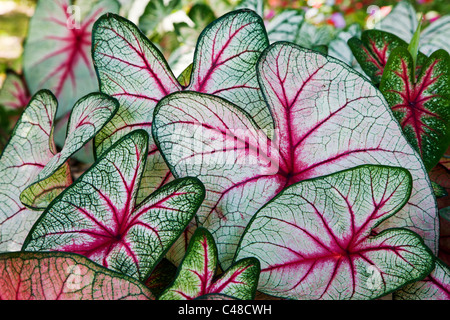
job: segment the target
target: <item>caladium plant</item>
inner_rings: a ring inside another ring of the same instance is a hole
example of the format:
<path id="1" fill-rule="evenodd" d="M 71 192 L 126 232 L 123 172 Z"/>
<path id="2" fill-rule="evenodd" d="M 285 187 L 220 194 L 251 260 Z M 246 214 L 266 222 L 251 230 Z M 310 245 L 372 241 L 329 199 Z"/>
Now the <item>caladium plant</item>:
<path id="1" fill-rule="evenodd" d="M 58 103 L 55 96 L 49 90 L 40 90 L 31 100 L 17 124 L 13 132 L 12 137 L 0 158 L 0 170 L 2 178 L 0 182 L 0 200 L 2 204 L 0 251 L 14 251 L 20 247 L 33 224 L 50 202 L 68 186 L 72 183 L 72 177 L 67 161 L 72 155 L 91 139 L 111 118 L 118 108 L 117 100 L 100 93 L 92 93 L 78 101 L 71 112 L 67 138 L 67 142 L 60 152 L 57 151 L 53 137 L 55 114 L 58 108 Z"/>
<path id="2" fill-rule="evenodd" d="M 355 69 L 357 71 L 364 75 L 364 72 L 353 54 L 351 49 L 348 44 L 348 40 L 354 37 L 360 38 L 362 33 L 362 27 L 356 23 L 351 25 L 347 28 L 338 32 L 333 40 L 329 44 L 327 54 L 338 59 L 339 59 Z"/>
<path id="3" fill-rule="evenodd" d="M 419 22 L 417 18 L 418 15 L 411 3 L 407 1 L 400 1 L 392 10 L 389 14 L 375 25 L 375 29 L 389 32 L 394 34 L 409 43 L 412 39 L 417 29 Z M 428 56 L 439 49 L 443 49 L 450 53 L 450 45 L 448 41 L 450 34 L 450 15 L 444 15 L 423 29 L 420 35 L 420 39 L 419 50 Z"/>
<path id="4" fill-rule="evenodd" d="M 97 1 L 91 10 L 86 10 L 86 6 L 93 6 L 85 1 L 79 4 L 77 0 L 65 0 L 47 1 L 38 1 L 35 12 L 30 22 L 28 35 L 24 48 L 24 72 L 27 84 L 32 94 L 41 89 L 50 89 L 57 98 L 61 106 L 58 111 L 57 117 L 59 118 L 68 113 L 77 100 L 89 93 L 97 91 L 98 87 L 92 62 L 90 55 L 92 26 L 98 17 L 107 12 L 118 12 L 119 4 L 114 0 Z"/>
<path id="5" fill-rule="evenodd" d="M 363 71 L 367 74 L 374 84 L 379 85 L 386 65 L 391 52 L 398 47 L 408 48 L 408 43 L 392 33 L 378 30 L 367 30 L 361 33 L 361 40 L 356 35 L 348 40 L 348 45 Z M 420 66 L 423 64 L 426 57 L 423 53 L 419 53 L 417 59 L 417 68 L 420 69 Z"/>
<path id="6" fill-rule="evenodd" d="M 285 189 L 255 214 L 245 231 L 235 259 L 253 256 L 261 261 L 261 279 L 258 287 L 261 291 L 272 295 L 296 299 L 374 299 L 393 291 L 413 281 L 423 279 L 434 268 L 434 257 L 418 235 L 406 229 L 394 228 L 379 232 L 374 230 L 383 221 L 396 214 L 407 202 L 411 191 L 412 179 L 408 171 L 401 168 L 374 166 L 363 166 L 354 168 L 323 177 L 302 181 Z"/>
<path id="7" fill-rule="evenodd" d="M 450 55 L 444 50 L 435 51 L 430 57 L 422 60 L 420 70 L 416 71 L 413 57 L 406 48 L 401 47 L 393 50 L 390 55 L 384 70 L 380 85 L 381 90 L 402 127 L 406 137 L 410 143 L 420 154 L 428 171 L 435 167 L 450 145 Z"/>
<path id="8" fill-rule="evenodd" d="M 235 105 L 219 97 L 193 92 L 174 93 L 163 99 L 156 108 L 152 125 L 154 138 L 166 161 L 176 177 L 196 176 L 203 182 L 207 190 L 205 201 L 197 214 L 198 222 L 212 233 L 219 249 L 219 260 L 223 267 L 229 266 L 243 231 L 252 216 L 265 204 L 286 187 L 303 180 L 320 176 L 364 164 L 379 164 L 406 168 L 411 172 L 413 179 L 412 192 L 407 204 L 395 216 L 383 223 L 383 227 L 405 227 L 418 233 L 433 251 L 437 252 L 438 222 L 436 203 L 427 173 L 419 156 L 408 143 L 383 96 L 371 83 L 340 61 L 289 43 L 278 42 L 273 44 L 263 52 L 257 66 L 257 77 L 266 102 L 274 119 L 275 134 L 273 139 L 265 134 L 249 114 Z"/>
<path id="9" fill-rule="evenodd" d="M 57 108 L 55 97 L 48 91 L 44 90 L 35 94 L 19 119 L 13 131 L 11 138 L 0 156 L 0 225 L 1 229 L 0 236 L 0 252 L 20 250 L 21 246 L 33 224 L 39 216 L 40 212 L 33 211 L 25 207 L 19 199 L 21 193 L 38 175 L 45 166 L 53 157 L 56 151 L 52 136 L 54 119 Z M 63 180 L 57 184 L 62 187 L 72 183 L 70 175 L 64 175 Z M 60 170 L 68 172 L 69 168 L 66 164 Z"/>
<path id="10" fill-rule="evenodd" d="M 3 84 L 0 90 L 0 106 L 4 107 L 8 110 L 14 110 L 21 109 L 27 106 L 31 98 L 23 76 L 15 73 L 16 72 L 9 71 Z"/>
<path id="11" fill-rule="evenodd" d="M 325 53 L 328 51 L 326 47 L 330 42 L 334 35 L 334 28 L 329 25 L 318 26 L 309 22 L 305 19 L 305 11 L 300 9 L 286 9 L 274 15 L 270 13 L 266 15 L 265 5 L 265 1 L 261 0 L 245 0 L 240 2 L 237 8 L 247 8 L 252 10 L 259 14 L 264 20 L 269 40 L 272 43 L 279 41 L 288 41 L 307 48 L 318 50 Z"/>
<path id="12" fill-rule="evenodd" d="M 183 88 L 174 76 L 161 53 L 132 22 L 113 14 L 104 15 L 95 24 L 93 34 L 93 57 L 99 80 L 101 91 L 118 99 L 120 103 L 119 111 L 107 126 L 96 136 L 95 143 L 97 155 L 101 155 L 118 139 L 131 131 L 139 128 L 151 133 L 153 111 L 159 100 L 172 92 L 184 90 L 195 91 L 213 94 L 228 99 L 249 111 L 262 128 L 266 128 L 272 125 L 270 114 L 265 105 L 261 103 L 262 98 L 256 78 L 255 64 L 261 52 L 269 44 L 261 18 L 253 12 L 247 9 L 227 14 L 216 20 L 205 29 L 198 40 L 189 85 Z M 149 148 L 148 159 L 137 201 L 142 200 L 145 196 L 173 178 L 162 158 L 155 144 L 151 142 Z"/>
<path id="13" fill-rule="evenodd" d="M 27 253 L 16 252 L 0 254 L 0 300 L 155 300 L 152 292 L 143 284 L 135 279 L 107 269 L 82 256 L 70 253 Z"/>
<path id="14" fill-rule="evenodd" d="M 49 206 L 32 228 L 23 246 L 24 251 L 61 251 L 81 254 L 104 266 L 144 281 L 166 252 L 192 219 L 204 197 L 204 186 L 195 178 L 185 178 L 174 181 L 157 190 L 138 204 L 136 198 L 148 152 L 148 134 L 142 130 L 136 130 L 122 138 L 100 157 L 94 165 L 89 169 L 74 183 L 60 194 Z"/>
<path id="15" fill-rule="evenodd" d="M 422 280 L 408 285 L 393 294 L 393 298 L 396 300 L 450 300 L 450 268 L 439 259 L 436 259 L 436 266 L 432 273 Z"/>
<path id="16" fill-rule="evenodd" d="M 238 261 L 227 270 L 221 274 L 219 278 L 215 279 L 217 264 L 217 248 L 214 240 L 211 234 L 204 228 L 197 228 L 191 239 L 185 256 L 178 270 L 178 274 L 174 281 L 161 295 L 158 299 L 163 300 L 191 300 L 209 294 L 221 294 L 243 300 L 249 300 L 254 299 L 260 271 L 259 261 L 252 257 Z"/>
<path id="17" fill-rule="evenodd" d="M 66 133 L 65 143 L 60 152 L 56 153 L 39 173 L 35 180 L 30 182 L 29 186 L 22 192 L 20 199 L 22 203 L 31 208 L 43 210 L 51 203 L 51 201 L 65 189 L 65 185 L 59 185 L 60 181 L 64 180 L 65 176 L 70 175 L 65 164 L 71 157 L 94 137 L 115 114 L 119 106 L 116 100 L 104 94 L 98 93 L 91 93 L 81 99 L 74 105 L 69 117 Z M 56 104 L 56 97 L 52 102 Z"/>

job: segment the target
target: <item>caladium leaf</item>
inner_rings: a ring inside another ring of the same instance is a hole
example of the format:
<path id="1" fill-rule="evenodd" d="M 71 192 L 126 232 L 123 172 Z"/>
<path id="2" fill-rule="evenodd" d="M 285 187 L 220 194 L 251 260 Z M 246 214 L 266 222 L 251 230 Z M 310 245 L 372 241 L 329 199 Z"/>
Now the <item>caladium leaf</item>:
<path id="1" fill-rule="evenodd" d="M 413 37 L 419 23 L 416 11 L 412 5 L 407 1 L 400 1 L 385 18 L 375 25 L 375 29 L 381 30 L 392 33 L 409 43 Z M 439 49 L 443 49 L 450 53 L 450 46 L 448 39 L 450 36 L 450 15 L 445 15 L 434 21 L 428 26 L 421 31 L 420 39 L 419 50 L 428 56 Z"/>
<path id="2" fill-rule="evenodd" d="M 412 281 L 423 279 L 434 267 L 434 256 L 416 233 L 405 229 L 395 228 L 373 233 L 376 226 L 399 211 L 407 201 L 411 191 L 412 179 L 408 171 L 401 168 L 368 165 L 350 169 L 327 176 L 303 181 L 286 188 L 255 214 L 244 233 L 235 259 L 253 256 L 261 261 L 261 274 L 258 289 L 264 293 L 291 299 L 340 299 L 347 300 L 374 299 L 387 294 Z"/>
<path id="3" fill-rule="evenodd" d="M 87 94 L 99 90 L 90 54 L 91 46 L 91 33 L 94 22 L 102 14 L 109 12 L 118 12 L 119 4 L 113 0 L 100 1 L 93 7 L 87 15 L 83 17 L 80 6 L 73 6 L 77 3 L 72 0 L 57 0 L 55 1 L 39 1 L 34 14 L 30 21 L 28 37 L 24 46 L 24 72 L 30 92 L 35 92 L 44 88 L 51 90 L 57 98 L 60 104 L 57 117 L 60 118 L 69 111 L 79 98 Z"/>
<path id="4" fill-rule="evenodd" d="M 185 178 L 171 182 L 150 195 L 140 204 L 136 204 L 136 197 L 147 155 L 148 135 L 144 130 L 136 130 L 122 138 L 73 184 L 62 193 L 52 202 L 33 227 L 22 248 L 27 251 L 61 251 L 79 253 L 104 266 L 144 281 L 169 248 L 191 221 L 204 196 L 203 186 L 196 178 Z"/>
<path id="5" fill-rule="evenodd" d="M 195 217 L 188 225 L 180 236 L 172 246 L 167 253 L 165 257 L 172 263 L 178 267 L 186 254 L 190 241 L 190 240 L 195 231 L 197 227 L 197 223 Z"/>
<path id="6" fill-rule="evenodd" d="M 8 72 L 5 80 L 0 90 L 0 105 L 4 106 L 8 110 L 15 110 L 20 109 L 26 107 L 31 98 L 24 80 L 23 77 L 13 72 Z"/>
<path id="7" fill-rule="evenodd" d="M 149 36 L 156 31 L 156 27 L 168 16 L 176 9 L 181 7 L 181 0 L 171 0 L 167 1 L 159 0 L 155 0 L 153 1 L 149 1 L 142 14 L 139 19 L 139 28 L 145 32 Z"/>
<path id="8" fill-rule="evenodd" d="M 417 29 L 418 23 L 417 15 L 415 9 L 409 2 L 405 1 L 400 1 L 391 11 L 387 16 L 375 24 L 375 29 L 385 31 L 396 35 L 401 38 L 405 41 L 409 43 Z"/>
<path id="9" fill-rule="evenodd" d="M 56 152 L 53 140 L 53 127 L 54 119 L 57 108 L 57 102 L 52 93 L 43 89 L 34 95 L 14 128 L 11 138 L 0 157 L 0 252 L 20 250 L 24 240 L 33 224 L 38 218 L 41 212 L 37 212 L 30 210 L 23 205 L 19 198 L 21 193 L 39 174 Z M 70 175 L 63 175 L 61 181 L 55 181 L 55 187 L 59 186 L 64 187 L 71 183 Z M 64 171 L 69 170 L 67 165 L 63 165 L 60 170 Z"/>
<path id="10" fill-rule="evenodd" d="M 98 75 L 101 91 L 118 99 L 121 106 L 117 114 L 95 139 L 96 153 L 101 154 L 122 136 L 137 128 L 143 129 L 150 133 L 154 108 L 160 99 L 172 92 L 184 90 L 175 78 L 161 53 L 140 31 L 136 26 L 129 21 L 117 15 L 105 15 L 95 23 L 93 39 L 93 57 Z M 255 64 L 261 52 L 269 44 L 261 18 L 247 9 L 229 13 L 210 24 L 202 33 L 198 41 L 193 63 L 189 85 L 184 89 L 214 94 L 228 99 L 246 108 L 260 123 L 262 127 L 272 125 L 269 110 L 261 103 L 262 99 L 256 77 Z M 148 160 L 138 200 L 173 178 L 154 143 L 150 143 Z"/>
<path id="11" fill-rule="evenodd" d="M 140 282 L 132 278 L 107 269 L 82 256 L 70 253 L 15 253 L 0 254 L 0 300 L 154 300 L 153 294 Z"/>
<path id="12" fill-rule="evenodd" d="M 361 38 L 353 37 L 348 40 L 348 44 L 361 67 L 370 78 L 374 84 L 379 84 L 381 80 L 386 64 L 391 53 L 396 47 L 408 47 L 408 43 L 393 34 L 387 32 L 376 30 L 367 30 L 362 33 Z M 425 54 L 419 53 L 418 56 L 418 66 L 420 66 L 426 58 Z"/>
<path id="13" fill-rule="evenodd" d="M 335 29 L 331 25 L 327 25 L 317 26 L 306 21 L 302 25 L 299 31 L 300 35 L 295 43 L 303 47 L 317 50 L 326 54 L 327 50 L 326 46 L 327 47 L 335 35 Z M 321 47 L 325 47 L 325 49 L 321 49 Z"/>
<path id="14" fill-rule="evenodd" d="M 244 259 L 239 261 L 222 274 L 218 279 L 214 279 L 216 273 L 217 261 L 217 248 L 211 234 L 204 228 L 198 228 L 192 237 L 186 255 L 179 268 L 177 276 L 173 283 L 160 295 L 159 300 L 191 300 L 209 294 L 222 294 L 244 300 L 249 300 L 254 298 L 258 281 L 260 269 L 258 260 L 251 258 Z"/>
<path id="15" fill-rule="evenodd" d="M 335 38 L 329 43 L 328 50 L 329 55 L 338 59 L 344 62 L 359 72 L 364 75 L 364 73 L 361 67 L 356 59 L 347 43 L 349 39 L 355 37 L 360 39 L 362 31 L 361 26 L 356 23 L 351 25 L 347 28 L 338 32 Z"/>
<path id="16" fill-rule="evenodd" d="M 97 134 L 116 112 L 119 106 L 116 100 L 104 94 L 98 93 L 93 93 L 84 97 L 77 102 L 73 108 L 68 123 L 67 134 L 64 146 L 60 152 L 56 153 L 53 157 L 40 172 L 33 183 L 24 190 L 20 197 L 21 202 L 29 207 L 44 210 L 57 195 L 61 193 L 65 186 L 58 187 L 58 183 L 64 175 L 71 175 L 67 170 L 61 169 L 68 159 L 80 149 Z"/>
<path id="17" fill-rule="evenodd" d="M 301 32 L 305 19 L 303 10 L 287 9 L 281 12 L 275 16 L 269 21 L 267 23 L 267 31 L 269 39 L 271 43 L 279 41 L 287 41 L 297 43 L 306 35 Z"/>
<path id="18" fill-rule="evenodd" d="M 450 268 L 441 261 L 442 260 L 437 259 L 435 268 L 430 275 L 427 276 L 424 280 L 415 282 L 406 286 L 394 293 L 394 300 L 450 300 Z"/>
<path id="19" fill-rule="evenodd" d="M 268 36 L 271 43 L 279 41 L 287 41 L 297 43 L 304 36 L 300 31 L 305 20 L 305 11 L 301 10 L 284 8 L 283 10 L 270 19 L 264 13 L 264 0 L 244 0 L 239 3 L 236 9 L 242 9 L 246 8 L 254 11 L 264 19 Z"/>
<path id="20" fill-rule="evenodd" d="M 380 164 L 407 168 L 413 176 L 413 191 L 408 204 L 394 217 L 385 223 L 383 227 L 406 227 L 420 234 L 433 251 L 437 252 L 438 225 L 436 203 L 427 173 L 420 158 L 403 136 L 401 128 L 393 116 L 383 96 L 371 83 L 340 61 L 289 43 L 275 43 L 263 52 L 257 67 L 259 81 L 266 100 L 275 121 L 275 137 L 272 141 L 255 123 L 248 113 L 225 100 L 208 95 L 190 92 L 172 94 L 161 101 L 155 111 L 153 126 L 153 136 L 166 161 L 176 177 L 196 176 L 204 183 L 207 191 L 205 200 L 197 215 L 199 224 L 207 228 L 213 235 L 219 249 L 220 262 L 225 267 L 229 266 L 244 228 L 253 214 L 284 188 L 296 182 L 365 164 Z"/>
<path id="21" fill-rule="evenodd" d="M 436 166 L 450 144 L 450 58 L 448 53 L 443 50 L 435 51 L 422 65 L 421 71 L 415 76 L 413 59 L 406 48 L 397 48 L 391 53 L 380 83 L 380 88 L 403 129 L 406 137 L 410 143 L 420 154 L 428 171 Z"/>
<path id="22" fill-rule="evenodd" d="M 177 271 L 177 267 L 168 260 L 164 258 L 158 264 L 152 272 L 150 276 L 145 280 L 145 285 L 157 296 L 159 295 L 172 283 L 176 276 Z"/>

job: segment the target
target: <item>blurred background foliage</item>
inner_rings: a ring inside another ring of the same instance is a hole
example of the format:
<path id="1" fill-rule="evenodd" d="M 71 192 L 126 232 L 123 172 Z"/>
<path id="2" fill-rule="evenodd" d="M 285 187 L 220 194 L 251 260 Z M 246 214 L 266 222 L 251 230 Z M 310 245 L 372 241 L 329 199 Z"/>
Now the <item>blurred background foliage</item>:
<path id="1" fill-rule="evenodd" d="M 202 30 L 215 19 L 239 6 L 242 1 L 252 2 L 257 0 L 118 0 L 121 4 L 121 15 L 136 23 L 154 44 L 157 45 L 168 61 L 176 75 L 180 74 L 191 61 L 197 39 Z M 318 27 L 328 30 L 338 31 L 352 24 L 356 23 L 365 29 L 370 29 L 376 21 L 386 16 L 398 1 L 394 0 L 361 1 L 349 0 L 265 0 L 264 7 L 264 17 L 266 21 L 288 9 L 298 9 L 304 12 L 305 20 Z M 11 70 L 19 74 L 22 74 L 22 61 L 23 43 L 27 34 L 29 19 L 33 15 L 37 0 L 0 0 L 0 88 L 5 79 L 7 70 Z M 450 12 L 450 0 L 409 0 L 419 14 L 423 14 L 425 21 L 425 25 Z M 20 110 L 13 112 L 7 112 L 0 107 L 0 150 L 2 150 L 14 125 Z"/>

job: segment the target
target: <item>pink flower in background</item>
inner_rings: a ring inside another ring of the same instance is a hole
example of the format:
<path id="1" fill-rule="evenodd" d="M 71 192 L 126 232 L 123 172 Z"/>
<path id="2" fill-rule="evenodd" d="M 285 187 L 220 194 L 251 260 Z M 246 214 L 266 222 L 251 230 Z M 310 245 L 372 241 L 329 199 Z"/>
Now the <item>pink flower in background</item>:
<path id="1" fill-rule="evenodd" d="M 336 27 L 337 28 L 343 28 L 347 25 L 346 24 L 343 14 L 342 16 L 342 13 L 337 12 L 333 13 L 327 21 L 326 22 Z"/>

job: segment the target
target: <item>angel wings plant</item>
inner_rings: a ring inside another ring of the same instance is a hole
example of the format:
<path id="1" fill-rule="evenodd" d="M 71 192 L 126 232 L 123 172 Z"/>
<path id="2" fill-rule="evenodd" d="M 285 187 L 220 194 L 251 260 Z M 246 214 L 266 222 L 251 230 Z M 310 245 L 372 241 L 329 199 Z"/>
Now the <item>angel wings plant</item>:
<path id="1" fill-rule="evenodd" d="M 207 26 L 199 37 L 192 65 L 177 79 L 160 52 L 131 21 L 112 13 L 101 16 L 93 25 L 92 56 L 101 92 L 79 100 L 73 108 L 65 146 L 58 153 L 52 140 L 53 122 L 57 109 L 55 97 L 48 91 L 41 91 L 32 98 L 1 157 L 0 212 L 2 254 L 0 258 L 0 298 L 101 299 L 193 299 L 209 297 L 253 299 L 257 289 L 268 294 L 289 299 L 374 299 L 395 291 L 396 297 L 405 299 L 417 297 L 416 285 L 425 293 L 429 277 L 442 285 L 432 297 L 445 297 L 449 269 L 438 259 L 439 224 L 435 198 L 424 161 L 408 140 L 382 92 L 369 80 L 339 60 L 289 42 L 269 42 L 262 18 L 252 11 L 243 9 L 226 14 Z M 168 286 L 157 295 L 144 285 L 158 264 L 180 239 L 186 244 L 178 254 L 178 271 Z M 80 177 L 72 182 L 67 159 L 93 137 L 97 161 Z M 192 232 L 184 232 L 189 224 L 194 226 Z M 109 286 L 101 286 L 98 279 L 108 282 Z"/>

